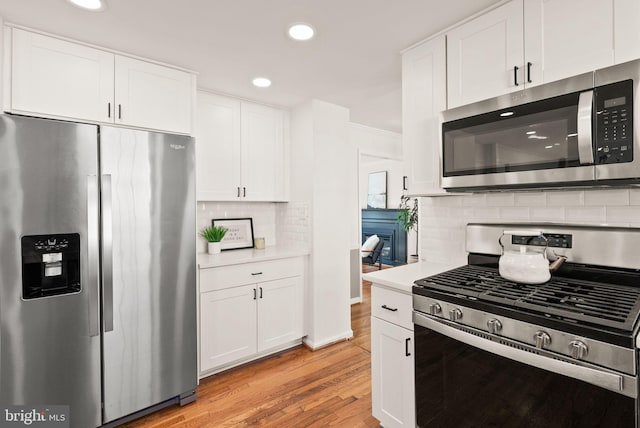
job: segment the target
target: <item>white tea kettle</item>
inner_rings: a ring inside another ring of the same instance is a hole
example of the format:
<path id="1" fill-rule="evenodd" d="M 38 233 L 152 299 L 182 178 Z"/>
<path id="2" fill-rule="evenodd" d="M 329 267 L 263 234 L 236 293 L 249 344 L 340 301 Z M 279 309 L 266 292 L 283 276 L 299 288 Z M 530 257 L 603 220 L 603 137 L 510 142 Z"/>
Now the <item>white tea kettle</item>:
<path id="1" fill-rule="evenodd" d="M 499 243 L 502 249 L 502 254 L 499 260 L 499 274 L 504 278 L 511 281 L 527 284 L 541 284 L 550 280 L 552 272 L 556 271 L 566 260 L 566 256 L 560 256 L 550 265 L 546 252 L 548 245 L 548 240 L 541 231 L 533 230 L 505 230 L 499 239 Z M 506 250 L 502 240 L 505 235 L 512 235 L 533 237 L 539 237 L 545 242 L 545 246 L 537 248 L 530 248 L 526 245 L 520 245 L 519 250 Z"/>

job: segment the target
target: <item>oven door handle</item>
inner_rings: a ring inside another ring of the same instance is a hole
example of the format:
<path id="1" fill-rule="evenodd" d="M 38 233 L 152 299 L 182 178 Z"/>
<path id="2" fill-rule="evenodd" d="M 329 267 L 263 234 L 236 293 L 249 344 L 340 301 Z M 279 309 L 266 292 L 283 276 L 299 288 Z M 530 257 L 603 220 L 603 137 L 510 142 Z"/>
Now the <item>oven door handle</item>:
<path id="1" fill-rule="evenodd" d="M 634 388 L 624 388 L 623 377 L 617 374 L 578 365 L 515 348 L 508 346 L 462 331 L 414 311 L 413 316 L 414 323 L 469 345 L 492 353 L 542 369 L 577 379 L 635 398 L 637 394 Z"/>
<path id="2" fill-rule="evenodd" d="M 581 165 L 589 165 L 594 163 L 594 158 L 592 138 L 593 96 L 593 90 L 580 93 L 578 102 L 577 123 L 577 133 L 579 161 Z"/>

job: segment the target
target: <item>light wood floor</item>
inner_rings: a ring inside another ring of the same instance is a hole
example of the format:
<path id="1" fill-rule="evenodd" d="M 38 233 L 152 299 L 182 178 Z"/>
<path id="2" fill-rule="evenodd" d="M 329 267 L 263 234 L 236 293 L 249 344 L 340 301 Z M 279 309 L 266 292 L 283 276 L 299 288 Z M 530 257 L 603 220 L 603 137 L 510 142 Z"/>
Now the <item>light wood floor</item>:
<path id="1" fill-rule="evenodd" d="M 350 428 L 354 427 L 379 427 L 378 421 L 371 416 L 370 327 L 370 283 L 363 280 L 363 303 L 351 306 L 352 328 L 355 336 L 352 340 L 338 343 L 313 352 L 303 346 L 203 379 L 197 389 L 198 401 L 183 407 L 173 406 L 122 426 L 128 428 L 149 428 L 172 427 L 186 428 L 205 427 L 241 427 L 257 425 L 267 427 L 321 427 L 330 426 Z M 364 270 L 373 270 L 366 265 Z"/>

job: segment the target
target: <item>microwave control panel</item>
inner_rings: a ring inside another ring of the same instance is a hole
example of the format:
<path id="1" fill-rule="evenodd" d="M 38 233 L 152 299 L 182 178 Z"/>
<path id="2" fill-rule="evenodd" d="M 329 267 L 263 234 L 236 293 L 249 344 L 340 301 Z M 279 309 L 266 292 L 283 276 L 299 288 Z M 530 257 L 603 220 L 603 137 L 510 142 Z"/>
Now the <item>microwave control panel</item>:
<path id="1" fill-rule="evenodd" d="M 599 87 L 595 89 L 595 109 L 596 113 L 595 130 L 596 139 L 595 150 L 595 164 L 607 164 L 631 162 L 633 158 L 633 86 L 632 79 L 612 84 Z"/>

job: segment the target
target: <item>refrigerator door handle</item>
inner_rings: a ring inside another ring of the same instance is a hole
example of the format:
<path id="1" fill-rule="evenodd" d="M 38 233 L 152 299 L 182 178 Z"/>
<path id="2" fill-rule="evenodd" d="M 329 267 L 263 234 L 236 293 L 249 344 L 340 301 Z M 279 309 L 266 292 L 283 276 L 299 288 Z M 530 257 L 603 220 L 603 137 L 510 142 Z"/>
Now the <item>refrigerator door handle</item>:
<path id="1" fill-rule="evenodd" d="M 88 294 L 89 308 L 89 336 L 94 337 L 100 335 L 100 323 L 99 292 L 100 286 L 98 269 L 99 263 L 99 206 L 98 177 L 95 175 L 87 175 L 87 239 L 88 283 L 86 289 Z"/>
<path id="2" fill-rule="evenodd" d="M 113 237 L 112 214 L 112 197 L 111 174 L 104 174 L 102 178 L 102 241 L 103 245 L 102 260 L 103 307 L 104 332 L 108 332 L 113 331 L 114 326 L 113 317 L 114 319 L 113 308 L 113 250 L 112 243 Z"/>

